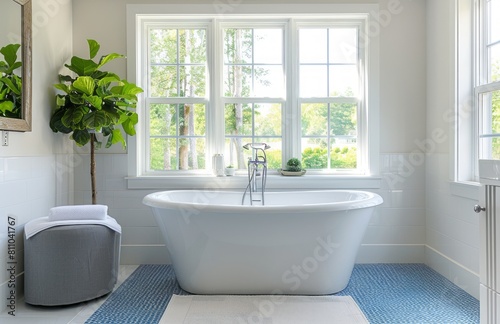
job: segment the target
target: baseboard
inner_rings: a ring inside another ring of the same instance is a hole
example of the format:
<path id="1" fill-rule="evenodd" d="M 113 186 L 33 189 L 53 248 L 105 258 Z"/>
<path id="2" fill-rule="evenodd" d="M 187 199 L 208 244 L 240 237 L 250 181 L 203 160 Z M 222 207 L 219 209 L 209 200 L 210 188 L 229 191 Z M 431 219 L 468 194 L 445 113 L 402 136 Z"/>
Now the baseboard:
<path id="1" fill-rule="evenodd" d="M 480 281 L 478 274 L 468 269 L 429 246 L 426 246 L 425 251 L 425 263 L 430 267 L 477 299 L 479 299 Z"/>

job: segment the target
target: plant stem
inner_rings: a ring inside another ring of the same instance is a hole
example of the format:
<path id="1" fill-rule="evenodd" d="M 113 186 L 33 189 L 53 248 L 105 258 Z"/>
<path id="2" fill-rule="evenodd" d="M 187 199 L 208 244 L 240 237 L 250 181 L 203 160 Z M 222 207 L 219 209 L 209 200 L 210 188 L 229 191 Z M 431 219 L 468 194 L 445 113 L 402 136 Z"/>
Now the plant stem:
<path id="1" fill-rule="evenodd" d="M 94 148 L 95 134 L 91 132 L 90 137 L 91 135 L 90 141 L 91 145 L 90 152 L 90 170 L 91 180 L 92 200 L 92 204 L 96 204 L 97 193 L 96 190 L 95 169 L 96 165 L 95 160 L 95 146 Z"/>

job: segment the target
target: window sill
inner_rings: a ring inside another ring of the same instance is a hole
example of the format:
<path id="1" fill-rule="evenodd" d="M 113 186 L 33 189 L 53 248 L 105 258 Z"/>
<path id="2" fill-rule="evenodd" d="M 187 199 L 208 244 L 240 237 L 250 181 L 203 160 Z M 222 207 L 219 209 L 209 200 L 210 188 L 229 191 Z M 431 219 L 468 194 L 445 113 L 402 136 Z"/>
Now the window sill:
<path id="1" fill-rule="evenodd" d="M 218 177 L 207 175 L 195 175 L 191 176 L 152 176 L 126 177 L 128 189 L 158 189 L 165 190 L 188 189 L 233 189 L 244 190 L 248 182 L 247 175 L 242 175 Z M 290 176 L 272 175 L 268 175 L 266 188 L 270 190 L 317 189 L 379 189 L 381 186 L 381 178 L 376 176 L 319 175 Z"/>
<path id="2" fill-rule="evenodd" d="M 470 199 L 475 200 L 479 200 L 479 197 L 481 185 L 479 182 L 465 181 L 458 182 L 456 181 L 454 182 L 450 182 L 450 190 L 452 195 Z"/>

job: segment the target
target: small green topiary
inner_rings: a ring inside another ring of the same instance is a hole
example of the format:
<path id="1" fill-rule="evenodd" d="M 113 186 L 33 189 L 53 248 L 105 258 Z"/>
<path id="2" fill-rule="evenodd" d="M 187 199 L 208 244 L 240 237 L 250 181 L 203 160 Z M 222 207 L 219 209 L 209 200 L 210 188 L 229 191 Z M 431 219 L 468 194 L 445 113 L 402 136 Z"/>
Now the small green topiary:
<path id="1" fill-rule="evenodd" d="M 292 158 L 290 159 L 289 159 L 286 165 L 286 171 L 294 172 L 298 172 L 302 171 L 301 164 L 300 160 L 299 160 L 296 158 Z"/>

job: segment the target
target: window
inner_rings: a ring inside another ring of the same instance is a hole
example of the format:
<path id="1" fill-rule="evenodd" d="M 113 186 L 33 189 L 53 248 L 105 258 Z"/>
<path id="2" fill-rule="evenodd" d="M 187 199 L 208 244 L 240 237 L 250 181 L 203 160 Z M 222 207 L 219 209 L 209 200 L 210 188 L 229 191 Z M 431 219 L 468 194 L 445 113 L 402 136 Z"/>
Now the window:
<path id="1" fill-rule="evenodd" d="M 476 82 L 475 95 L 478 118 L 479 139 L 478 152 L 480 159 L 500 159 L 500 0 L 485 0 L 480 3 L 478 43 L 479 49 L 477 56 L 477 62 L 478 78 Z"/>
<path id="2" fill-rule="evenodd" d="M 361 87 L 359 75 L 360 68 L 359 64 L 360 60 L 358 49 L 358 29 L 354 27 L 346 27 L 342 26 L 334 28 L 299 28 L 299 79 L 301 134 L 301 149 L 302 161 L 307 169 L 356 169 L 359 161 L 357 146 L 359 142 L 357 134 L 357 117 L 362 102 L 357 98 Z"/>
<path id="3" fill-rule="evenodd" d="M 369 14 L 343 14 L 336 13 L 310 16 L 303 14 L 295 16 L 273 15 L 211 15 L 139 14 L 129 15 L 129 21 L 135 21 L 136 83 L 145 89 L 144 102 L 140 106 L 141 124 L 134 142 L 130 146 L 137 156 L 133 167 L 137 175 L 182 175 L 211 173 L 211 156 L 223 152 L 226 163 L 244 171 L 250 153 L 242 146 L 249 142 L 266 142 L 271 148 L 266 151 L 269 169 L 280 169 L 290 157 L 299 157 L 310 174 L 336 174 L 371 175 L 378 173 L 378 124 L 377 83 L 369 91 L 370 75 L 367 57 L 372 47 L 377 48 L 379 42 L 367 38 Z M 373 53 L 374 63 L 379 58 Z M 373 63 L 373 72 L 379 70 Z M 368 109 L 372 117 L 368 121 Z"/>
<path id="4" fill-rule="evenodd" d="M 148 151 L 150 170 L 176 170 L 203 169 L 207 166 L 205 160 L 206 136 L 206 112 L 208 103 L 206 99 L 207 85 L 207 51 L 206 28 L 174 28 L 166 26 L 152 26 L 148 31 L 148 68 L 146 109 L 149 121 L 146 129 L 149 134 Z"/>
<path id="5" fill-rule="evenodd" d="M 223 28 L 223 96 L 221 100 L 224 108 L 225 132 L 225 145 L 224 154 L 227 164 L 233 165 L 239 169 L 245 169 L 248 158 L 252 152 L 242 148 L 244 144 L 251 142 L 265 142 L 271 147 L 266 153 L 268 168 L 276 169 L 282 166 L 282 113 L 284 105 L 285 86 L 284 69 L 284 29 L 281 24 L 273 28 L 267 27 L 231 27 Z"/>

